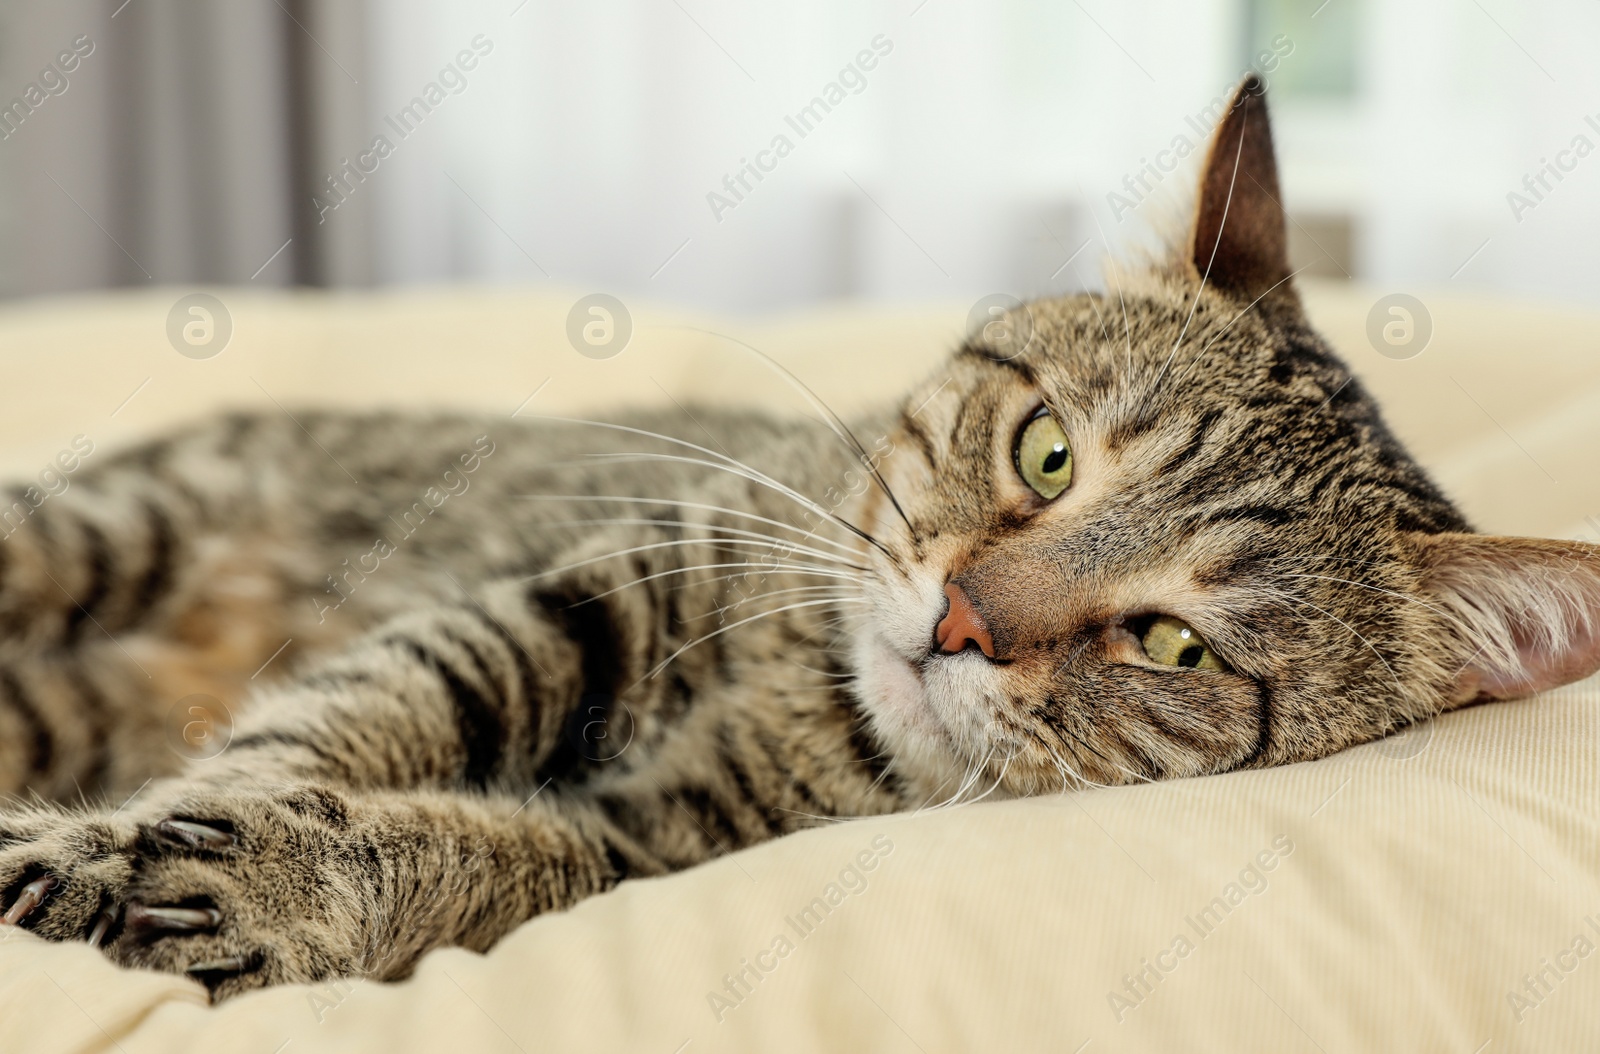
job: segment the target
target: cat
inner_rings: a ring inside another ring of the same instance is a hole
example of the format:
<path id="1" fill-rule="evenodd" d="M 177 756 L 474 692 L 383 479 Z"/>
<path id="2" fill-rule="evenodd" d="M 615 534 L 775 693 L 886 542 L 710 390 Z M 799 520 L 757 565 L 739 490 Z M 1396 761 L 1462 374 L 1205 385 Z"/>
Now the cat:
<path id="1" fill-rule="evenodd" d="M 712 446 L 670 436 L 677 418 L 646 412 L 595 422 L 387 414 L 227 415 L 90 465 L 0 547 L 0 782 L 37 798 L 0 808 L 0 906 L 6 924 L 97 946 L 118 963 L 188 973 L 220 999 L 274 983 L 403 978 L 432 947 L 488 948 L 516 925 L 637 877 L 665 874 L 828 819 L 1308 761 L 1473 702 L 1515 698 L 1586 676 L 1600 667 L 1600 550 L 1582 543 L 1480 536 L 1394 439 L 1366 391 L 1308 324 L 1292 283 L 1263 85 L 1251 77 L 1236 89 L 1202 166 L 1191 231 L 1172 258 L 1103 292 L 1038 301 L 1007 316 L 1023 347 L 980 333 L 896 406 L 853 422 L 697 409 Z M 179 723 L 217 716 L 203 701 L 245 696 L 224 751 L 180 766 L 169 718 L 177 699 Z M 83 784 L 121 805 L 65 804 Z"/>

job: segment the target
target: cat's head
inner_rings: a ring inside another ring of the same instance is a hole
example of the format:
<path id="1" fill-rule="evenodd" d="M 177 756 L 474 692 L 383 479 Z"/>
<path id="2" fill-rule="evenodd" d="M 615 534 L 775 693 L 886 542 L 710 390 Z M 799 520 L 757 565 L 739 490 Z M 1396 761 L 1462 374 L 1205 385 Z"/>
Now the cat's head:
<path id="1" fill-rule="evenodd" d="M 1210 145 L 1187 243 L 1167 266 L 1114 280 L 1108 292 L 1036 302 L 1027 308 L 1031 338 L 1022 349 L 975 338 L 905 403 L 881 470 L 913 529 L 877 491 L 866 513 L 895 558 L 881 557 L 853 641 L 856 689 L 875 727 L 909 767 L 978 774 L 1015 792 L 1198 774 L 1317 758 L 1467 702 L 1522 696 L 1585 676 L 1600 667 L 1600 550 L 1580 543 L 1478 536 L 1388 431 L 1367 391 L 1308 324 L 1292 287 L 1271 137 L 1259 82 L 1242 84 Z"/>

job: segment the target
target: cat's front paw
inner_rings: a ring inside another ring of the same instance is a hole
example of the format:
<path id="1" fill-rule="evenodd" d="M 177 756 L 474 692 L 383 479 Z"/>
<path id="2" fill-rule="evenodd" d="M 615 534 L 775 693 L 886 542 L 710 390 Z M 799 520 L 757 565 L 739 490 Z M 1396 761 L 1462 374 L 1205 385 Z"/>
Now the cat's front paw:
<path id="1" fill-rule="evenodd" d="M 87 940 L 99 946 L 109 934 L 133 872 L 133 847 L 138 827 L 129 817 L 74 814 L 52 806 L 13 810 L 0 814 L 0 924 L 21 925 L 52 940 Z"/>
<path id="2" fill-rule="evenodd" d="M 268 984 L 309 981 L 360 974 L 366 942 L 364 879 L 371 876 L 372 849 L 352 834 L 348 804 L 338 795 L 321 789 L 305 788 L 270 793 L 201 791 L 171 794 L 136 823 L 66 815 L 27 817 L 13 836 L 0 819 L 0 836 L 10 836 L 0 855 L 0 905 L 6 920 L 53 939 L 89 939 L 120 964 L 186 973 L 207 985 L 216 999 Z"/>

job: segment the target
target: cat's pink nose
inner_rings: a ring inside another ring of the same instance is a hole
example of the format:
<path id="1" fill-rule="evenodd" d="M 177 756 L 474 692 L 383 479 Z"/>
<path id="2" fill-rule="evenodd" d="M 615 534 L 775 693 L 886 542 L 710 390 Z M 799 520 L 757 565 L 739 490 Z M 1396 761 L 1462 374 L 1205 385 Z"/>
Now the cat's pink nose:
<path id="1" fill-rule="evenodd" d="M 949 604 L 947 612 L 936 628 L 935 637 L 941 652 L 948 654 L 960 653 L 970 643 L 976 644 L 988 658 L 995 658 L 995 648 L 989 629 L 968 595 L 961 587 L 952 581 L 947 583 L 944 588 Z"/>

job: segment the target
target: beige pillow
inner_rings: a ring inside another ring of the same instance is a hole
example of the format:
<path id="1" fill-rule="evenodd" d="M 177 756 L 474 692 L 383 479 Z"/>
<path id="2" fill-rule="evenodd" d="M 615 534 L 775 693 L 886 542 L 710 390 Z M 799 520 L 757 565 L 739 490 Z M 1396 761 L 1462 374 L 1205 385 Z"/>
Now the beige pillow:
<path id="1" fill-rule="evenodd" d="M 1294 767 L 829 825 L 660 880 L 640 881 L 519 928 L 486 956 L 453 950 L 433 953 L 406 984 L 350 983 L 271 989 L 208 1010 L 199 987 L 176 977 L 120 971 L 84 945 L 51 945 L 23 933 L 0 945 L 0 1035 L 13 1051 L 389 1051 L 925 1051 L 1574 1051 L 1591 1049 L 1600 1028 L 1600 821 L 1596 818 L 1600 685 L 1590 682 L 1531 702 L 1470 709 L 1407 736 Z"/>

